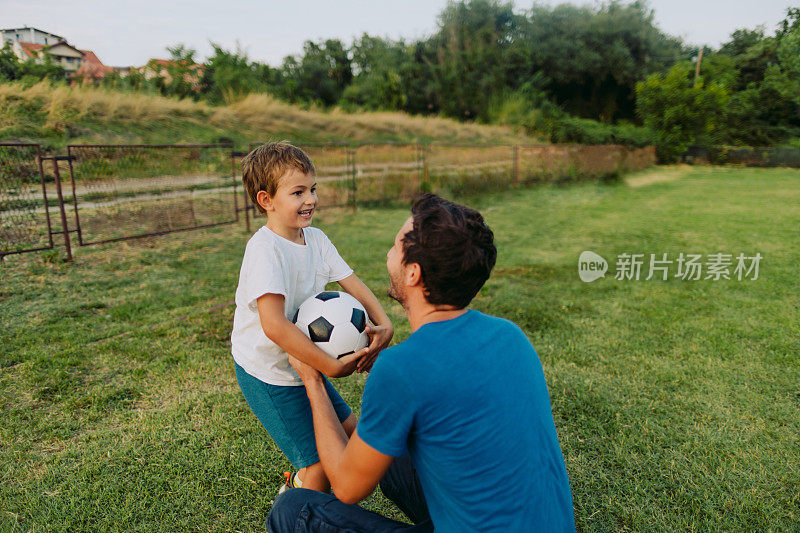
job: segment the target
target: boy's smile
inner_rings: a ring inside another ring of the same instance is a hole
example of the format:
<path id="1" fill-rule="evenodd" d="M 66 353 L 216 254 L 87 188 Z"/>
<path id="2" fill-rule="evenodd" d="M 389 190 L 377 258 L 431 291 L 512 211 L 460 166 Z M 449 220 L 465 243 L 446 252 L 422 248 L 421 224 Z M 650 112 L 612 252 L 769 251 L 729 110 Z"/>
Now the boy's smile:
<path id="1" fill-rule="evenodd" d="M 268 213 L 268 221 L 267 226 L 277 234 L 291 241 L 304 244 L 302 228 L 310 226 L 317 203 L 315 175 L 292 169 L 281 177 L 275 195 L 271 199 L 267 196 L 263 205 Z"/>

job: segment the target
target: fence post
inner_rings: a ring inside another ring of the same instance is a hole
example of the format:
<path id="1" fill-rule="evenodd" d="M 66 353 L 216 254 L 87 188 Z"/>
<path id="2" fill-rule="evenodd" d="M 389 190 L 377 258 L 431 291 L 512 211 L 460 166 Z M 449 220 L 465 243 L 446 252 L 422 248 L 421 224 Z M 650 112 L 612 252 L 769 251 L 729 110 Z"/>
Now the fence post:
<path id="1" fill-rule="evenodd" d="M 358 180 L 356 175 L 357 171 L 356 166 L 356 151 L 358 147 L 354 148 L 350 148 L 350 152 L 351 158 L 350 162 L 352 166 L 353 186 L 352 184 L 353 211 L 358 210 Z"/>
<path id="2" fill-rule="evenodd" d="M 79 245 L 83 246 L 82 234 L 82 230 L 79 217 L 75 183 L 73 166 L 72 162 L 74 158 L 71 154 L 70 147 L 69 145 L 67 148 L 67 158 L 70 175 L 70 180 L 72 189 L 73 203 L 79 243 Z"/>
<path id="3" fill-rule="evenodd" d="M 69 230 L 67 224 L 67 219 L 64 205 L 60 175 L 58 164 L 58 157 L 52 157 L 54 176 L 60 211 L 63 233 L 67 255 L 67 261 L 72 261 L 73 259 L 69 234 Z"/>
<path id="4" fill-rule="evenodd" d="M 251 232 L 250 215 L 250 208 L 248 204 L 248 199 L 247 192 L 246 188 L 243 188 L 244 203 L 244 207 L 246 226 L 246 230 L 249 234 Z"/>
<path id="5" fill-rule="evenodd" d="M 231 175 L 233 187 L 234 211 L 235 221 L 239 222 L 239 214 L 237 193 L 236 184 L 236 173 L 235 158 L 238 154 L 235 152 L 231 152 L 230 155 L 231 171 Z"/>
<path id="6" fill-rule="evenodd" d="M 519 181 L 519 145 L 514 144 L 513 149 L 513 181 L 514 185 L 518 185 Z"/>
<path id="7" fill-rule="evenodd" d="M 428 149 L 428 145 L 420 144 L 419 147 L 419 151 L 422 165 L 421 170 L 422 176 L 419 184 L 418 191 L 421 194 L 423 191 L 423 187 L 427 182 L 429 178 L 428 160 L 427 153 Z"/>
<path id="8" fill-rule="evenodd" d="M 48 235 L 48 241 L 50 248 L 54 247 L 53 233 L 51 224 L 47 194 L 46 181 L 45 181 L 43 165 L 43 158 L 40 151 L 40 148 L 37 144 L 37 159 L 43 193 L 44 204 Z M 0 256 L 1 258 L 5 256 Z"/>

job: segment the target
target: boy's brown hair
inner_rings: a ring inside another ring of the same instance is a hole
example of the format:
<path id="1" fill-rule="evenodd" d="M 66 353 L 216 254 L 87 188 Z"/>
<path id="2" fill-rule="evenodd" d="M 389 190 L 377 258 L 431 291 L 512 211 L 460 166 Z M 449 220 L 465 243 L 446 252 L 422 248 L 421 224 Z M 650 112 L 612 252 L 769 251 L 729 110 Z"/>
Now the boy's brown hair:
<path id="1" fill-rule="evenodd" d="M 274 197 L 281 177 L 291 170 L 296 170 L 305 174 L 315 174 L 315 168 L 307 153 L 286 141 L 266 143 L 253 150 L 242 159 L 241 164 L 244 187 L 252 202 L 262 214 L 266 212 L 259 204 L 257 200 L 257 193 L 263 189 L 270 197 Z"/>

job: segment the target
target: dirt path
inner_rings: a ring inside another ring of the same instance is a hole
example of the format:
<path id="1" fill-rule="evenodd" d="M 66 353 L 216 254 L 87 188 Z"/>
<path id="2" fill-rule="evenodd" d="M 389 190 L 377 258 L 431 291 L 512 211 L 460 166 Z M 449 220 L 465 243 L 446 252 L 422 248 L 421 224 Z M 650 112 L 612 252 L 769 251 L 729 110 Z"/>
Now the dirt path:
<path id="1" fill-rule="evenodd" d="M 625 178 L 625 182 L 630 186 L 635 188 L 660 183 L 675 181 L 683 178 L 691 172 L 693 167 L 689 165 L 677 165 L 666 167 L 654 167 L 637 173 L 629 177 Z"/>

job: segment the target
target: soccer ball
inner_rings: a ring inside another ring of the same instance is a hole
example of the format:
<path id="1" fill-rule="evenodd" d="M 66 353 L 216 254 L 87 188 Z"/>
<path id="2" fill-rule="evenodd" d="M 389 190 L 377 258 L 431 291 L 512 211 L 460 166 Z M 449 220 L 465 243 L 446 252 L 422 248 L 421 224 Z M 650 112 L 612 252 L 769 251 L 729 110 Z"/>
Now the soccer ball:
<path id="1" fill-rule="evenodd" d="M 324 291 L 309 298 L 300 305 L 292 321 L 319 347 L 329 355 L 337 359 L 362 349 L 368 345 L 368 337 L 366 333 L 366 323 L 367 315 L 363 306 L 352 296 L 344 292 L 332 291 Z"/>

